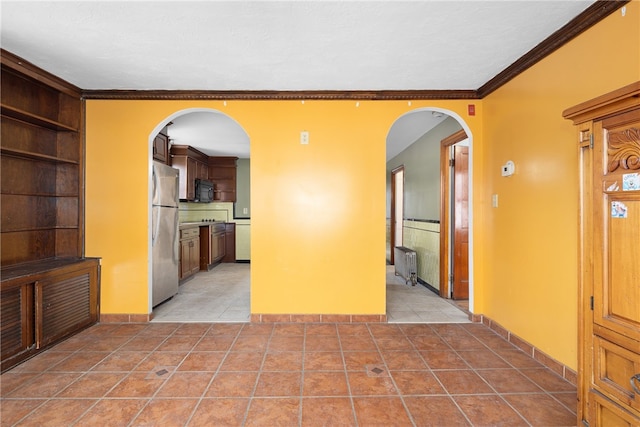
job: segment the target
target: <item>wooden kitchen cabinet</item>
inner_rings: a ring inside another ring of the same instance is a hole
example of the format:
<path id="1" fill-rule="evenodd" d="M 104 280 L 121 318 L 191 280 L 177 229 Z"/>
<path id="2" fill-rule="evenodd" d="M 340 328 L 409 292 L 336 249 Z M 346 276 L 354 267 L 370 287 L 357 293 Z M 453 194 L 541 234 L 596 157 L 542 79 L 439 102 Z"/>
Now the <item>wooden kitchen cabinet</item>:
<path id="1" fill-rule="evenodd" d="M 578 424 L 597 426 L 640 426 L 640 294 L 637 289 L 640 272 L 640 189 L 638 183 L 638 163 L 640 156 L 640 81 L 571 108 L 564 112 L 564 117 L 572 120 L 577 130 L 581 180 L 579 249 L 581 247 L 579 286 Z"/>
<path id="2" fill-rule="evenodd" d="M 236 202 L 236 195 L 237 157 L 219 156 L 211 156 L 208 161 L 209 169 L 208 174 L 210 179 L 214 184 L 214 200 L 222 202 Z"/>
<path id="3" fill-rule="evenodd" d="M 187 228 L 180 229 L 180 273 L 179 277 L 180 281 L 186 280 L 194 274 L 198 272 L 200 268 L 200 230 L 198 226 Z"/>
<path id="4" fill-rule="evenodd" d="M 168 164 L 170 159 L 169 154 L 169 141 L 168 136 L 160 132 L 154 139 L 153 146 L 153 159 L 158 161 L 164 164 Z"/>
<path id="5" fill-rule="evenodd" d="M 210 269 L 224 258 L 227 250 L 226 245 L 226 227 L 225 223 L 213 223 L 200 226 L 200 233 L 201 237 L 200 244 L 201 253 L 200 260 L 200 270 L 206 271 Z"/>
<path id="6" fill-rule="evenodd" d="M 190 146 L 180 145 L 173 145 L 170 150 L 171 156 L 171 166 L 180 171 L 179 182 L 179 199 L 182 201 L 195 201 L 195 179 L 209 179 L 208 156 L 196 149 Z"/>
<path id="7" fill-rule="evenodd" d="M 236 263 L 235 238 L 235 229 L 236 223 L 225 223 L 225 236 L 226 252 L 222 262 L 229 263 Z"/>

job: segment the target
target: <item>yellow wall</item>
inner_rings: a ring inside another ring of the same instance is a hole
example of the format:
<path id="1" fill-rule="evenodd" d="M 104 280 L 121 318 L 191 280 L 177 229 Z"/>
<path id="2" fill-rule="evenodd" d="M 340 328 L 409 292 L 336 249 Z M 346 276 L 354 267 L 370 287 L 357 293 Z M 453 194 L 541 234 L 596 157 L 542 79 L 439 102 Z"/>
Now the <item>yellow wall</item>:
<path id="1" fill-rule="evenodd" d="M 640 2 L 628 3 L 625 18 L 619 11 L 484 99 L 484 162 L 486 185 L 483 196 L 485 222 L 481 225 L 487 237 L 483 242 L 484 270 L 480 278 L 476 273 L 476 281 L 483 284 L 476 294 L 476 312 L 483 313 L 550 355 L 573 368 L 577 366 L 577 304 L 578 152 L 575 133 L 571 123 L 562 118 L 562 110 L 640 79 Z M 516 167 L 515 175 L 508 178 L 500 177 L 500 167 L 508 160 L 514 160 Z M 491 194 L 499 194 L 499 208 L 491 208 Z"/>
<path id="2" fill-rule="evenodd" d="M 88 100 L 87 105 L 87 169 L 86 256 L 102 256 L 102 313 L 149 314 L 148 292 L 149 166 L 149 136 L 180 111 L 189 108 L 210 108 L 227 114 L 242 126 L 251 139 L 251 275 L 251 313 L 348 314 L 385 314 L 385 142 L 388 131 L 397 118 L 411 110 L 431 106 L 449 110 L 467 120 L 472 134 L 480 134 L 481 103 L 476 102 L 478 116 L 469 118 L 466 114 L 468 101 L 412 102 L 392 101 L 340 101 L 228 101 L 226 107 L 219 101 L 106 101 Z M 300 133 L 304 130 L 310 133 L 310 145 L 300 145 Z"/>

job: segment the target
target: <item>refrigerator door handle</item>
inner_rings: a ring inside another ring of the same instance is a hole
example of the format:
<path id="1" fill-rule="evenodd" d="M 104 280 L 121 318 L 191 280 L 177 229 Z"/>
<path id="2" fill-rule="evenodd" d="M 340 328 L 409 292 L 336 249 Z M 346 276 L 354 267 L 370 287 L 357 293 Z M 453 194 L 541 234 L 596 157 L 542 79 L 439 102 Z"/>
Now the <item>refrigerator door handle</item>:
<path id="1" fill-rule="evenodd" d="M 154 246 L 158 235 L 158 233 L 160 226 L 160 221 L 158 217 L 159 215 L 159 209 L 153 209 L 152 212 L 152 225 L 153 223 L 152 230 L 152 246 Z"/>

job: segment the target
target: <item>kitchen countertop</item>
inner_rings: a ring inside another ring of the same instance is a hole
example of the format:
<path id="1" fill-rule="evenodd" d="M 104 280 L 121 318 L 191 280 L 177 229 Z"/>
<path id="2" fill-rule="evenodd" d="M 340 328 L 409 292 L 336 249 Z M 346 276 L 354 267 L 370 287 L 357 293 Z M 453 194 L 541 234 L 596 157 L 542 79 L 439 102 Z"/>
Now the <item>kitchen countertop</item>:
<path id="1" fill-rule="evenodd" d="M 190 228 L 194 227 L 207 226 L 222 224 L 223 225 L 226 223 L 222 221 L 190 221 L 188 222 L 180 222 L 179 224 L 179 228 L 182 229 Z"/>

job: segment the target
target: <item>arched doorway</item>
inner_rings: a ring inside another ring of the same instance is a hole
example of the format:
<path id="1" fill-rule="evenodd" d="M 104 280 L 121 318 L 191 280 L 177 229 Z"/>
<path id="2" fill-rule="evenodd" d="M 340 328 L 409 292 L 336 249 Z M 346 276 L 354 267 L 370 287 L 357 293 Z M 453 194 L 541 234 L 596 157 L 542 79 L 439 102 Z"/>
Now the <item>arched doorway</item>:
<path id="1" fill-rule="evenodd" d="M 402 219 L 403 245 L 416 252 L 418 275 L 418 282 L 434 294 L 448 298 L 450 294 L 440 292 L 449 288 L 447 282 L 443 283 L 440 262 L 442 256 L 440 243 L 441 229 L 445 228 L 441 222 L 441 188 L 442 174 L 447 172 L 441 168 L 441 141 L 460 130 L 468 136 L 468 165 L 467 186 L 469 197 L 468 206 L 472 206 L 472 163 L 473 156 L 472 137 L 469 127 L 456 113 L 438 108 L 421 108 L 409 112 L 399 117 L 393 124 L 387 137 L 387 283 L 394 280 L 389 271 L 394 271 L 390 256 L 393 251 L 391 240 L 391 217 L 396 208 L 392 204 L 391 171 L 404 167 L 404 214 Z M 402 307 L 393 301 L 395 288 L 405 293 L 410 292 L 410 286 L 394 288 L 387 286 L 387 317 L 390 322 L 414 322 L 447 321 L 445 315 L 440 321 L 431 313 L 420 312 L 414 297 L 409 306 Z M 473 223 L 472 212 L 469 208 L 469 237 L 467 253 L 469 265 L 469 306 L 471 311 L 473 306 L 473 241 L 472 237 Z M 441 300 L 451 307 L 450 301 Z M 464 319 L 468 320 L 465 313 Z"/>
<path id="2" fill-rule="evenodd" d="M 150 177 L 153 178 L 153 171 L 166 163 L 168 168 L 181 169 L 182 178 L 177 236 L 181 236 L 185 228 L 197 223 L 200 234 L 192 243 L 195 261 L 194 274 L 185 279 L 182 275 L 175 295 L 159 303 L 154 297 L 154 254 L 149 257 L 149 298 L 155 321 L 249 321 L 250 283 L 249 261 L 250 257 L 250 151 L 249 137 L 240 124 L 227 114 L 218 110 L 201 108 L 179 110 L 167 117 L 154 128 L 149 137 L 149 163 Z M 236 184 L 232 199 L 227 184 L 219 185 L 214 189 L 221 194 L 210 203 L 199 203 L 190 200 L 183 189 L 185 176 L 192 178 L 181 163 L 176 163 L 169 158 L 164 162 L 155 155 L 157 136 L 161 131 L 168 139 L 168 150 L 189 148 L 189 153 L 196 152 L 199 167 L 196 178 L 220 184 L 218 161 L 233 161 L 233 179 Z M 214 250 L 213 230 L 222 227 L 224 237 L 217 237 L 217 244 L 226 243 L 223 247 L 231 252 L 227 256 L 210 265 L 203 261 L 200 242 Z M 150 224 L 154 224 L 153 213 L 156 207 L 152 205 L 153 179 L 150 179 L 149 191 L 152 216 Z M 154 252 L 152 247 L 156 241 L 153 225 L 149 235 L 150 255 Z M 184 242 L 180 240 L 177 251 L 181 258 L 185 257 Z M 237 264 L 236 259 L 242 262 Z"/>

